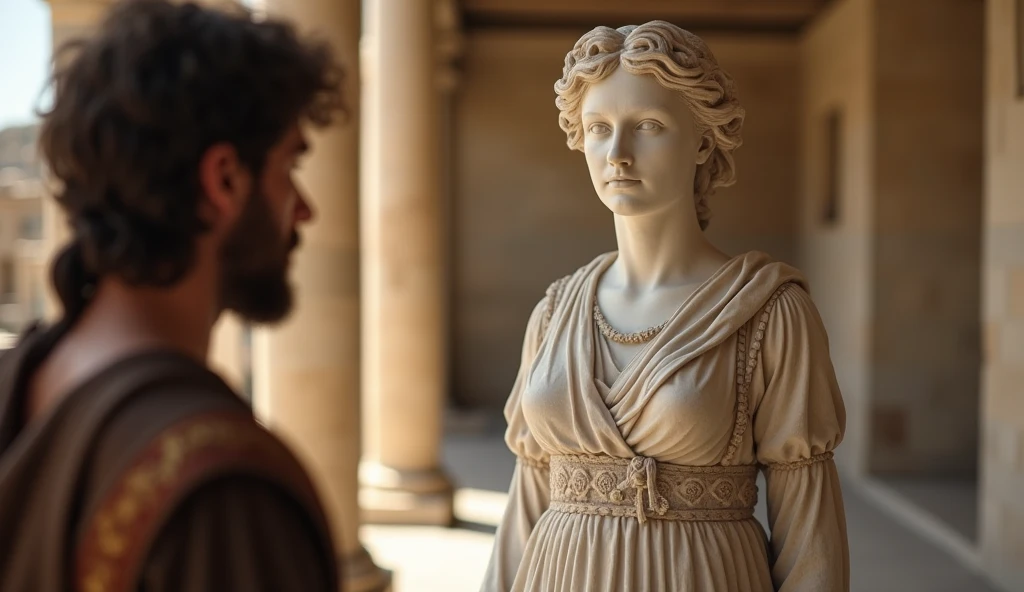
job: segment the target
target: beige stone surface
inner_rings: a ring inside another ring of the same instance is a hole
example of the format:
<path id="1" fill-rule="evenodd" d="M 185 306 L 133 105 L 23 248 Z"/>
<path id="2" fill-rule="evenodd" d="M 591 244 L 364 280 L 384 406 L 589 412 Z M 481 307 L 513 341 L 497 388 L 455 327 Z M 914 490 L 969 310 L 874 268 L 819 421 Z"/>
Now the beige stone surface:
<path id="1" fill-rule="evenodd" d="M 385 589 L 389 576 L 374 565 L 359 541 L 358 472 L 360 441 L 360 402 L 358 256 L 358 190 L 359 94 L 358 43 L 360 32 L 360 4 L 357 0 L 289 2 L 265 1 L 268 14 L 289 18 L 305 32 L 328 39 L 346 72 L 344 95 L 349 121 L 308 135 L 313 149 L 305 159 L 298 180 L 314 210 L 314 222 L 303 230 L 303 246 L 294 255 L 292 279 L 296 297 L 294 312 L 281 326 L 257 332 L 254 338 L 254 403 L 260 417 L 295 449 L 312 473 L 331 522 L 348 589 L 357 592 Z"/>
<path id="2" fill-rule="evenodd" d="M 0 352 L 7 349 L 14 347 L 17 337 L 15 334 L 0 330 Z"/>
<path id="3" fill-rule="evenodd" d="M 983 270 L 982 283 L 983 287 L 982 312 L 982 318 L 986 321 L 995 321 L 996 324 L 1007 316 L 1009 310 L 1010 278 L 1005 266 L 997 264 L 988 264 Z"/>
<path id="4" fill-rule="evenodd" d="M 875 2 L 876 48 L 875 58 L 876 76 L 876 201 L 874 221 L 878 233 L 916 236 L 920 233 L 931 233 L 956 240 L 964 238 L 978 244 L 980 235 L 983 156 L 983 109 L 984 11 L 981 3 L 956 0 L 902 0 L 898 2 Z"/>
<path id="5" fill-rule="evenodd" d="M 444 246 L 440 166 L 440 91 L 437 78 L 433 4 L 416 0 L 383 0 L 368 4 L 362 59 L 366 73 L 363 89 L 364 102 L 361 203 L 363 328 L 362 332 L 364 453 L 360 474 L 362 511 L 369 520 L 445 524 L 451 521 L 451 486 L 440 469 L 441 422 L 447 384 Z"/>
<path id="6" fill-rule="evenodd" d="M 984 239 L 985 243 L 984 249 L 986 258 L 986 265 L 990 266 L 1013 267 L 1024 267 L 1024 223 L 990 223 L 986 222 Z M 1020 195 L 1012 195 L 1012 186 L 1006 186 L 1001 185 L 992 191 L 1011 192 L 1011 195 L 1004 196 L 1003 199 L 1020 199 Z M 994 175 L 993 169 L 989 166 L 989 177 Z"/>
<path id="7" fill-rule="evenodd" d="M 987 418 L 996 418 L 1005 423 L 1018 426 L 1024 434 L 1024 364 L 1004 361 L 991 361 L 985 365 L 985 393 L 986 397 L 985 408 Z"/>
<path id="8" fill-rule="evenodd" d="M 1019 318 L 1020 272 L 1024 264 L 1024 202 L 1021 198 L 1022 176 L 1020 163 L 1024 156 L 1024 103 L 1016 96 L 1017 90 L 1016 4 L 1015 0 L 991 0 L 987 2 L 986 121 L 985 270 L 983 289 L 986 293 L 986 342 L 995 344 L 986 359 L 984 368 L 982 429 L 986 432 L 986 444 L 982 457 L 980 554 L 984 568 L 1007 590 L 1024 589 L 1024 510 L 1021 494 L 1024 489 L 1024 474 L 1019 457 L 1024 446 L 1024 377 L 1021 373 L 1024 359 L 1024 325 Z"/>
<path id="9" fill-rule="evenodd" d="M 1014 457 L 1016 459 L 1015 470 L 1020 474 L 1024 475 L 1024 431 L 1016 431 L 1014 434 L 1017 445 Z"/>
<path id="10" fill-rule="evenodd" d="M 1000 326 L 1000 351 L 999 360 L 1011 366 L 1024 367 L 1024 319 L 1007 318 Z"/>
<path id="11" fill-rule="evenodd" d="M 249 370 L 248 351 L 244 346 L 244 325 L 236 315 L 224 313 L 215 325 L 211 337 L 208 360 L 212 368 L 217 372 L 238 392 L 244 392 L 246 384 L 246 376 Z"/>
<path id="12" fill-rule="evenodd" d="M 847 468 L 904 471 L 940 470 L 971 471 L 976 463 L 981 332 L 979 324 L 981 259 L 982 127 L 982 6 L 976 3 L 911 1 L 894 4 L 869 0 L 846 0 L 832 3 L 802 34 L 801 252 L 798 262 L 809 276 L 830 335 L 836 365 L 849 410 Z M 820 217 L 827 191 L 827 116 L 839 112 L 838 221 L 829 224 Z M 890 416 L 906 417 L 905 439 L 893 440 Z M 1004 302 L 995 295 L 984 306 L 999 310 Z M 936 439 L 937 425 L 946 431 L 946 437 Z"/>
<path id="13" fill-rule="evenodd" d="M 874 96 L 876 83 L 874 65 L 875 35 L 872 0 L 843 0 L 830 4 L 804 32 L 801 41 L 801 116 L 802 142 L 800 166 L 802 172 L 801 187 L 803 220 L 805 231 L 821 226 L 817 218 L 821 208 L 825 185 L 824 175 L 826 151 L 825 118 L 830 111 L 838 110 L 842 117 L 840 156 L 840 209 L 841 225 L 828 230 L 869 230 L 873 212 L 873 202 L 870 198 L 874 180 L 873 146 L 875 141 L 875 111 Z"/>
<path id="14" fill-rule="evenodd" d="M 1019 166 L 1019 155 L 1024 153 L 1024 134 L 1019 133 L 1024 127 L 1024 103 L 1016 97 L 1018 83 L 1015 64 L 1017 53 L 1014 25 L 1017 21 L 1014 0 L 992 0 L 986 3 L 988 14 L 987 45 L 989 57 L 986 70 L 987 98 L 987 161 L 989 186 L 991 191 L 986 202 L 986 223 L 987 227 L 1024 223 L 1024 201 L 1019 193 L 1024 184 L 1024 168 Z M 1010 195 L 1016 191 L 1016 200 Z M 999 196 L 994 200 L 993 192 Z"/>
<path id="15" fill-rule="evenodd" d="M 835 367 L 848 412 L 846 441 L 837 460 L 844 469 L 858 471 L 866 464 L 866 452 L 872 430 L 870 352 L 873 337 L 872 300 L 874 281 L 871 266 L 873 247 L 869 232 L 873 209 L 875 89 L 873 7 L 871 0 L 844 0 L 831 3 L 803 33 L 800 43 L 800 115 L 799 186 L 801 233 L 799 265 L 811 282 L 811 290 L 827 328 Z M 837 110 L 841 115 L 838 167 L 842 172 L 838 180 L 838 222 L 827 225 L 820 220 L 826 193 L 827 147 L 826 121 L 829 113 Z"/>
<path id="16" fill-rule="evenodd" d="M 1015 266 L 1007 269 L 1008 281 L 1007 293 L 1008 315 L 1010 319 L 1024 320 L 1024 266 Z"/>
<path id="17" fill-rule="evenodd" d="M 1018 460 L 1017 439 L 1017 434 L 1013 427 L 997 422 L 988 424 L 985 434 L 983 444 L 983 458 L 990 470 L 997 468 L 1001 471 L 1014 470 Z"/>
<path id="18" fill-rule="evenodd" d="M 980 300 L 983 140 L 982 79 L 984 6 L 955 0 L 909 0 L 875 3 L 875 161 L 873 235 L 873 294 L 872 396 L 876 404 L 904 401 L 908 407 L 911 437 L 902 451 L 880 446 L 872 450 L 872 466 L 883 464 L 904 471 L 971 472 L 977 464 L 980 354 Z M 904 461 L 893 467 L 896 452 Z"/>

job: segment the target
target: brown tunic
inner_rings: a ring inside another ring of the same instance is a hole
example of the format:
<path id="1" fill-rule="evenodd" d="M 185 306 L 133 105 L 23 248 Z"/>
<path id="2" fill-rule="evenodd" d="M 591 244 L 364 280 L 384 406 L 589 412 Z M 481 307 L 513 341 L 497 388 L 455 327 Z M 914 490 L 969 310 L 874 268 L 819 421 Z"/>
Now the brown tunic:
<path id="1" fill-rule="evenodd" d="M 78 387 L 45 416 L 22 427 L 22 404 L 28 378 L 47 353 L 46 334 L 35 330 L 16 348 L 0 356 L 0 591 L 15 592 L 229 591 L 336 591 L 338 578 L 329 532 L 312 487 L 297 461 L 280 442 L 258 425 L 246 405 L 213 372 L 181 355 L 166 351 L 143 352 L 111 365 Z"/>

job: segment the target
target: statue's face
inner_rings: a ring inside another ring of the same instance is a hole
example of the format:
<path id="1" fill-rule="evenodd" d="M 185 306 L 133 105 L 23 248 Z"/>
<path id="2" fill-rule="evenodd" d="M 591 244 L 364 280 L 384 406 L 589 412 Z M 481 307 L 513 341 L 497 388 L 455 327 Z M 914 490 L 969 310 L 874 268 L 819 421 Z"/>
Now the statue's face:
<path id="1" fill-rule="evenodd" d="M 585 95 L 582 108 L 582 119 L 584 134 L 584 150 L 595 189 L 602 202 L 615 214 L 629 216 L 654 214 L 667 209 L 684 197 L 692 200 L 694 177 L 698 159 L 703 157 L 702 138 L 695 125 L 689 107 L 677 93 L 662 86 L 652 76 L 632 74 L 620 67 L 606 78 L 592 85 Z"/>

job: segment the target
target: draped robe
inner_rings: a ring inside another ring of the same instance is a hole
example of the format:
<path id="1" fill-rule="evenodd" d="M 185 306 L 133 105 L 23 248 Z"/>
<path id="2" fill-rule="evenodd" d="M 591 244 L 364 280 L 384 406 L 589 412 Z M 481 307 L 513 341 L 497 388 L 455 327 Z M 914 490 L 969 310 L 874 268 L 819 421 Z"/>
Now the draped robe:
<path id="1" fill-rule="evenodd" d="M 506 442 L 517 457 L 507 508 L 498 531 L 482 590 L 548 592 L 673 591 L 682 592 L 846 591 L 849 587 L 849 555 L 841 490 L 832 452 L 844 436 L 845 410 L 830 358 L 826 333 L 800 271 L 753 251 L 731 259 L 683 301 L 662 330 L 620 370 L 593 319 L 598 280 L 617 255 L 605 254 L 554 285 L 534 309 L 527 326 L 520 369 L 506 406 Z M 759 466 L 766 476 L 770 538 L 755 518 L 727 521 L 653 520 L 562 512 L 549 507 L 551 457 L 563 455 L 629 459 L 640 456 L 684 467 Z"/>

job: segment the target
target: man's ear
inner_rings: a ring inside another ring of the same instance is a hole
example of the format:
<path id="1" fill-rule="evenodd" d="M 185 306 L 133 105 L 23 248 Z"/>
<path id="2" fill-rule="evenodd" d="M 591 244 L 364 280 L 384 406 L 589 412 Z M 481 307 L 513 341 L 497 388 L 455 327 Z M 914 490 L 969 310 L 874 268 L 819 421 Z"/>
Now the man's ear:
<path id="1" fill-rule="evenodd" d="M 712 134 L 708 133 L 703 135 L 698 149 L 696 162 L 699 165 L 706 163 L 715 150 L 717 144 Z"/>
<path id="2" fill-rule="evenodd" d="M 203 155 L 199 164 L 198 179 L 203 194 L 200 205 L 200 211 L 203 218 L 214 227 L 230 224 L 244 208 L 245 200 L 251 189 L 252 177 L 248 170 L 240 160 L 234 146 L 226 143 L 219 143 L 209 147 Z"/>

